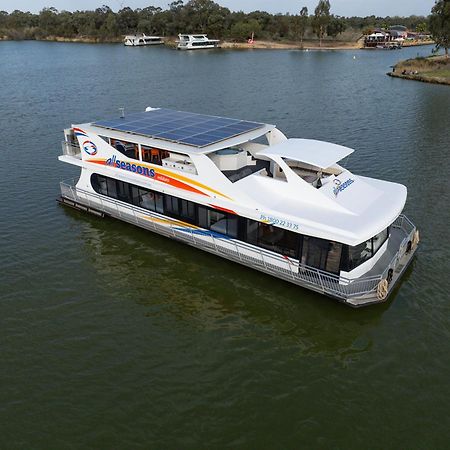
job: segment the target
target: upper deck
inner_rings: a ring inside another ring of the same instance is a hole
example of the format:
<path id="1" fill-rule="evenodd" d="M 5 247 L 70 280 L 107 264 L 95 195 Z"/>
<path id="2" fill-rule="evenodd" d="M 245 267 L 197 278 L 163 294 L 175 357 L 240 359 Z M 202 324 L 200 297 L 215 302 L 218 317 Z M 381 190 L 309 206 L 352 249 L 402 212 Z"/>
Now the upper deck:
<path id="1" fill-rule="evenodd" d="M 289 139 L 271 124 L 156 108 L 149 108 L 144 112 L 128 114 L 124 116 L 72 126 L 82 152 L 77 160 L 67 153 L 60 159 L 74 164 L 99 170 L 108 175 L 144 185 L 156 183 L 156 187 L 199 203 L 208 202 L 246 217 L 258 218 L 298 229 L 311 236 L 339 241 L 349 245 L 356 245 L 386 228 L 401 212 L 406 200 L 406 188 L 399 184 L 357 176 L 338 164 L 354 150 L 337 144 L 305 139 Z M 267 140 L 265 144 L 261 143 L 262 136 Z"/>
<path id="2" fill-rule="evenodd" d="M 169 151 L 179 152 L 187 154 L 204 154 L 244 143 L 256 139 L 274 129 L 274 125 L 202 114 L 177 111 L 161 108 L 147 108 L 145 112 L 132 113 L 122 117 L 98 121 L 90 123 L 75 125 L 86 130 L 91 131 L 99 135 L 106 134 L 110 137 L 134 142 L 149 146 L 154 146 Z"/>

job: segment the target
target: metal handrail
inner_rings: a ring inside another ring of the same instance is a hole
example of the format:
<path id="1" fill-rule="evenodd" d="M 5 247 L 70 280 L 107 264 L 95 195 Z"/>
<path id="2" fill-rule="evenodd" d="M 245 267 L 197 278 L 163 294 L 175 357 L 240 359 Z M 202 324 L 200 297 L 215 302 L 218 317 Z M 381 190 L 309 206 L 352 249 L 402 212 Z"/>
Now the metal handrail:
<path id="1" fill-rule="evenodd" d="M 61 143 L 62 145 L 62 150 L 64 155 L 73 156 L 77 156 L 81 154 L 81 149 L 79 145 L 63 140 Z"/>
<path id="2" fill-rule="evenodd" d="M 402 229 L 406 235 L 394 256 L 384 271 L 380 274 L 352 279 L 327 272 L 320 269 L 303 264 L 296 260 L 282 256 L 264 249 L 255 247 L 242 241 L 228 238 L 223 238 L 205 230 L 205 236 L 210 237 L 216 253 L 235 253 L 237 260 L 242 261 L 246 258 L 254 259 L 268 271 L 282 272 L 290 278 L 299 280 L 319 288 L 324 293 L 329 293 L 344 299 L 369 294 L 376 291 L 379 281 L 386 277 L 389 269 L 395 268 L 399 260 L 404 254 L 407 244 L 415 230 L 415 225 L 405 216 L 401 214 L 391 226 Z M 90 201 L 89 197 L 97 199 L 103 208 L 114 211 L 119 217 L 124 218 L 118 206 L 129 211 L 134 223 L 139 224 L 141 219 L 137 216 L 136 212 L 157 217 L 166 217 L 160 214 L 121 201 L 113 198 L 107 197 L 75 187 L 75 179 L 70 182 L 64 181 L 60 183 L 63 196 L 69 193 L 68 197 L 76 201 L 87 201 L 89 206 L 95 208 Z M 200 243 L 195 239 L 193 230 L 189 228 L 183 236 L 183 240 L 188 237 L 194 245 Z M 170 224 L 170 235 L 178 238 L 183 231 Z M 256 254 L 250 257 L 241 252 L 246 249 Z M 154 231 L 164 228 L 151 221 Z M 290 269 L 284 269 L 275 263 L 287 264 Z M 237 250 L 231 250 L 228 246 L 232 242 Z M 82 194 L 81 198 L 78 194 Z"/>

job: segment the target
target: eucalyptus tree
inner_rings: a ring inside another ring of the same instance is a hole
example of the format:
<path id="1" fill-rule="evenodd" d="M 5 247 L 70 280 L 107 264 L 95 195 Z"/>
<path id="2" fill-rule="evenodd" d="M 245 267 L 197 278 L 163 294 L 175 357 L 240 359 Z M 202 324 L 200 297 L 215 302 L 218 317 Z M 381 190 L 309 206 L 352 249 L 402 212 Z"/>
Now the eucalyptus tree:
<path id="1" fill-rule="evenodd" d="M 446 56 L 448 57 L 448 50 L 450 46 L 450 0 L 437 0 L 431 11 L 431 15 L 429 21 L 429 27 L 437 48 L 444 48 Z"/>
<path id="2" fill-rule="evenodd" d="M 308 9 L 305 5 L 300 11 L 300 12 L 298 20 L 298 27 L 301 46 L 302 49 L 303 47 L 303 41 L 307 28 L 309 20 L 308 11 Z"/>
<path id="3" fill-rule="evenodd" d="M 315 13 L 313 17 L 312 23 L 314 32 L 315 32 L 319 39 L 319 46 L 322 47 L 322 41 L 325 35 L 327 26 L 328 26 L 331 17 L 330 12 L 330 0 L 319 0 L 319 2 L 315 9 Z"/>

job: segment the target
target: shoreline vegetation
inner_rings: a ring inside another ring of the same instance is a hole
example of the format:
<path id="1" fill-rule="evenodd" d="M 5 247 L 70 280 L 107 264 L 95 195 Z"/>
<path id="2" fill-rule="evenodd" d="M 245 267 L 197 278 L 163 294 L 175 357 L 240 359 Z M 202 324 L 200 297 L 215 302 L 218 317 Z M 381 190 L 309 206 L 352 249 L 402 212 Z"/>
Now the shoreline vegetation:
<path id="1" fill-rule="evenodd" d="M 308 11 L 308 7 L 302 7 L 297 14 L 273 14 L 263 11 L 244 12 L 231 10 L 211 0 L 173 0 L 166 9 L 153 6 L 142 8 L 121 7 L 117 12 L 105 5 L 94 10 L 72 11 L 58 10 L 52 7 L 46 7 L 38 13 L 24 12 L 17 10 L 10 13 L 0 10 L 0 40 L 34 40 L 63 42 L 108 43 L 122 42 L 124 35 L 143 34 L 165 37 L 167 46 L 173 46 L 177 34 L 207 34 L 211 38 L 220 39 L 222 48 L 241 49 L 314 49 L 333 50 L 356 49 L 363 47 L 363 36 L 371 33 L 377 29 L 384 29 L 401 24 L 408 30 L 415 30 L 411 36 L 423 36 L 429 25 L 429 18 L 424 16 L 396 17 L 343 17 L 333 14 L 330 0 L 319 0 L 314 11 Z M 411 45 L 432 43 L 419 40 Z M 405 46 L 410 43 L 406 39 Z"/>
<path id="2" fill-rule="evenodd" d="M 420 57 L 401 61 L 393 67 L 393 71 L 388 73 L 389 76 L 399 78 L 437 84 L 450 85 L 450 58 L 446 56 L 431 56 L 426 58 Z"/>
<path id="3" fill-rule="evenodd" d="M 321 47 L 318 40 L 304 40 L 302 44 L 298 42 L 292 41 L 255 40 L 252 44 L 245 42 L 240 42 L 223 40 L 220 44 L 220 48 L 225 49 L 237 49 L 241 50 L 250 49 L 304 50 L 355 50 L 359 49 L 374 50 L 371 48 L 365 48 L 363 39 L 362 37 L 355 41 L 333 40 L 327 40 L 323 41 Z M 96 44 L 107 43 L 123 43 L 123 36 L 105 39 L 96 37 L 80 36 L 73 37 L 57 36 L 44 36 L 46 37 L 24 39 L 20 38 L 15 39 L 7 36 L 0 36 L 0 41 L 14 41 L 31 40 L 51 42 L 80 43 Z M 403 43 L 403 47 L 421 46 L 434 44 L 433 40 L 421 40 L 419 41 L 411 41 Z M 164 38 L 164 44 L 169 47 L 176 48 L 176 37 Z"/>

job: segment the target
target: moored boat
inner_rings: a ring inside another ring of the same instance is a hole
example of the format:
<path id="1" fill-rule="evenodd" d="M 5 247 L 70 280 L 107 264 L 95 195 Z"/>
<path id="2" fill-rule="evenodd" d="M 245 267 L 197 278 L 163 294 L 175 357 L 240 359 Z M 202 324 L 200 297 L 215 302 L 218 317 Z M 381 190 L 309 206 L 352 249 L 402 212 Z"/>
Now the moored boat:
<path id="1" fill-rule="evenodd" d="M 385 301 L 413 258 L 419 239 L 417 228 L 402 212 L 407 198 L 407 189 L 399 184 L 356 175 L 339 163 L 354 151 L 338 144 L 306 139 L 289 139 L 273 125 L 263 123 L 149 107 L 146 111 L 112 119 L 74 125 L 66 130 L 61 161 L 81 167 L 78 181 L 61 183 L 61 203 L 102 216 L 111 216 L 131 223 L 334 298 L 354 307 Z"/>
<path id="2" fill-rule="evenodd" d="M 156 45 L 160 45 L 164 43 L 162 38 L 158 36 L 148 36 L 144 34 L 140 35 L 128 35 L 124 37 L 124 45 L 127 46 L 139 46 Z"/>
<path id="3" fill-rule="evenodd" d="M 193 34 L 195 35 L 187 34 L 178 34 L 179 39 L 177 42 L 177 49 L 182 50 L 210 49 L 219 47 L 220 40 L 213 39 L 209 39 L 206 34 Z"/>

